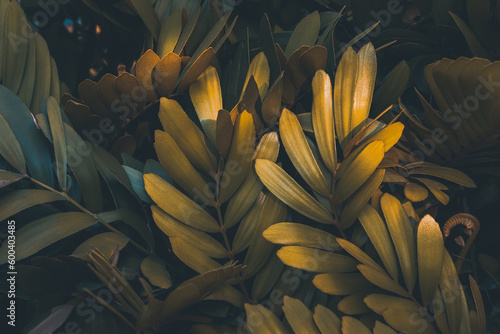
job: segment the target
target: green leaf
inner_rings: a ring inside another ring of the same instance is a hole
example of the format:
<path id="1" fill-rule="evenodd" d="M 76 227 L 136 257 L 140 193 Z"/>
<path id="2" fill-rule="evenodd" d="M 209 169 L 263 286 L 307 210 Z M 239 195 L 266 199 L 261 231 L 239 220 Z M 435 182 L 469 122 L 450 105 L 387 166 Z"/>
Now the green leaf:
<path id="1" fill-rule="evenodd" d="M 315 11 L 304 18 L 298 23 L 293 32 L 288 42 L 285 51 L 286 58 L 290 58 L 293 52 L 304 45 L 309 46 L 315 45 L 319 33 L 320 27 L 320 17 L 319 12 Z"/>
<path id="2" fill-rule="evenodd" d="M 0 169 L 0 188 L 7 186 L 10 184 L 14 183 L 24 178 L 26 176 L 19 174 L 3 170 Z"/>
<path id="3" fill-rule="evenodd" d="M 53 192 L 47 190 L 33 189 L 20 189 L 11 191 L 0 198 L 0 222 L 24 210 L 33 206 L 51 202 L 65 200 L 65 198 Z"/>
<path id="4" fill-rule="evenodd" d="M 259 28 L 259 35 L 261 42 L 262 48 L 268 60 L 270 69 L 270 81 L 272 82 L 278 78 L 281 72 L 281 68 L 275 46 L 275 44 L 270 24 L 269 19 L 266 13 L 264 13 L 260 21 Z"/>
<path id="5" fill-rule="evenodd" d="M 37 33 L 36 32 L 34 37 L 36 42 L 36 72 L 35 83 L 32 101 L 31 102 L 30 110 L 35 116 L 40 110 L 40 105 L 41 101 L 49 96 L 50 92 L 51 69 L 50 62 L 50 55 L 47 43 L 42 36 Z"/>
<path id="6" fill-rule="evenodd" d="M 53 141 L 56 163 L 56 172 L 62 191 L 65 192 L 67 185 L 67 158 L 66 137 L 60 109 L 59 105 L 54 97 L 49 97 L 47 100 L 47 110 Z"/>
<path id="7" fill-rule="evenodd" d="M 30 112 L 23 102 L 13 93 L 9 89 L 0 84 L 0 104 L 2 107 L 0 113 L 9 125 L 20 145 L 24 154 L 31 176 L 49 186 L 54 186 L 54 178 L 51 154 L 45 138 L 41 132 L 36 127 Z"/>
<path id="8" fill-rule="evenodd" d="M 458 27 L 464 36 L 468 46 L 470 50 L 475 57 L 487 58 L 491 57 L 489 53 L 479 41 L 474 33 L 466 23 L 457 15 L 451 12 L 449 12 Z"/>
<path id="9" fill-rule="evenodd" d="M 100 176 L 97 170 L 95 161 L 91 155 L 92 149 L 89 143 L 84 142 L 74 129 L 67 124 L 64 124 L 67 144 L 67 152 L 68 164 L 79 186 L 83 199 L 86 208 L 95 213 L 103 212 L 103 203 Z"/>
<path id="10" fill-rule="evenodd" d="M 5 159 L 9 163 L 17 170 L 22 173 L 26 173 L 26 164 L 23 152 L 21 147 L 14 134 L 5 119 L 0 115 L 0 153 Z"/>
<path id="11" fill-rule="evenodd" d="M 19 261 L 36 253 L 46 247 L 58 241 L 76 233 L 95 224 L 96 220 L 92 217 L 84 213 L 76 212 L 66 212 L 64 213 L 59 213 L 40 218 L 32 222 L 25 225 L 16 231 L 16 260 Z M 7 254 L 8 246 L 5 242 L 0 249 L 0 264 L 7 263 Z"/>
<path id="12" fill-rule="evenodd" d="M 220 18 L 219 20 L 212 28 L 208 33 L 200 44 L 188 63 L 185 68 L 179 79 L 179 83 L 181 81 L 186 73 L 193 64 L 204 51 L 209 47 L 219 34 L 222 30 L 227 22 L 231 13 L 229 12 Z"/>
<path id="13" fill-rule="evenodd" d="M 129 0 L 133 7 L 144 23 L 156 41 L 158 39 L 160 31 L 160 23 L 157 15 L 150 1 L 140 0 Z"/>
<path id="14" fill-rule="evenodd" d="M 120 221 L 128 225 L 138 232 L 141 237 L 146 241 L 150 248 L 150 249 L 154 249 L 154 239 L 151 231 L 147 223 L 147 221 L 134 212 L 126 208 L 123 208 L 111 211 L 103 212 L 98 215 L 100 219 L 108 223 Z"/>

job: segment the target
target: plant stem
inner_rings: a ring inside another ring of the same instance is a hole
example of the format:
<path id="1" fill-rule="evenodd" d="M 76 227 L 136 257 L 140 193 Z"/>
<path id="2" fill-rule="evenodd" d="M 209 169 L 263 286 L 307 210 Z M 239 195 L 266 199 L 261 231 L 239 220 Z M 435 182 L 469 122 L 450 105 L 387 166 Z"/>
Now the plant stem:
<path id="1" fill-rule="evenodd" d="M 153 253 L 140 245 L 136 242 L 128 237 L 123 233 L 106 222 L 101 219 L 98 215 L 91 212 L 69 196 L 66 192 L 61 192 L 33 178 L 27 175 L 25 176 L 28 178 L 34 183 L 45 189 L 46 189 L 63 197 L 70 203 L 84 213 L 90 216 L 96 220 L 111 231 L 121 235 L 129 239 L 129 242 L 142 252 L 148 255 L 153 255 Z"/>

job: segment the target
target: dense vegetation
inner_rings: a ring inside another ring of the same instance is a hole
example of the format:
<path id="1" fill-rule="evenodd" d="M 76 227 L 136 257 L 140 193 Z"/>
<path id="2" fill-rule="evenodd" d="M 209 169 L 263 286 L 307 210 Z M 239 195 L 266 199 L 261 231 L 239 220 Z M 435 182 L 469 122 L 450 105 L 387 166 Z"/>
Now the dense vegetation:
<path id="1" fill-rule="evenodd" d="M 2 243 L 0 249 L 2 305 L 12 306 L 1 324 L 14 333 L 399 333 L 500 333 L 500 274 L 498 208 L 500 201 L 500 6 L 496 0 L 351 0 L 281 1 L 209 0 L 19 1 L 0 0 L 0 135 L 0 214 Z"/>

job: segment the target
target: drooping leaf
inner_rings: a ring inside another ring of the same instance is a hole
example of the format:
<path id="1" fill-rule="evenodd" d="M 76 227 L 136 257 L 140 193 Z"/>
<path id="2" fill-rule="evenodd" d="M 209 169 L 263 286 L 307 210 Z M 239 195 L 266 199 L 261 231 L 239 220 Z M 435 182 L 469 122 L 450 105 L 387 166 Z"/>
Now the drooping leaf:
<path id="1" fill-rule="evenodd" d="M 97 223 L 94 218 L 84 213 L 76 212 L 65 212 L 51 215 L 38 219 L 25 225 L 16 232 L 16 260 L 21 260 L 36 253 L 42 249 L 58 241 L 76 233 Z M 3 264 L 7 262 L 7 250 L 8 246 L 5 242 L 0 249 L 0 263 Z"/>
<path id="2" fill-rule="evenodd" d="M 51 202 L 64 200 L 64 197 L 51 191 L 38 189 L 17 189 L 19 190 L 14 190 L 0 197 L 0 222 L 24 210 L 33 206 Z"/>

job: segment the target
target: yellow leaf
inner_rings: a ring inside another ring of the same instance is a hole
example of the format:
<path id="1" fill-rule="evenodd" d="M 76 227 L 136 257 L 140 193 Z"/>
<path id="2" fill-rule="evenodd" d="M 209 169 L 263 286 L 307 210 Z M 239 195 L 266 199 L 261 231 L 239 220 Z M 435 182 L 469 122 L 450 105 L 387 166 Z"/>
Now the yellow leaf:
<path id="1" fill-rule="evenodd" d="M 177 101 L 161 97 L 160 102 L 160 106 L 159 117 L 165 131 L 169 133 L 192 164 L 197 168 L 207 173 L 214 173 L 217 166 L 216 159 L 209 149 L 205 141 L 205 137 L 201 131 L 189 118 Z"/>
<path id="2" fill-rule="evenodd" d="M 377 141 L 369 144 L 346 168 L 346 172 L 343 174 L 334 191 L 334 203 L 341 203 L 354 193 L 355 191 L 365 183 L 375 171 L 382 160 L 384 155 L 384 146 L 382 141 Z"/>
<path id="3" fill-rule="evenodd" d="M 331 311 L 331 310 L 320 304 L 315 306 L 315 312 L 313 315 L 313 317 L 317 326 L 320 330 L 322 334 L 341 334 L 341 322 L 337 315 Z"/>
<path id="4" fill-rule="evenodd" d="M 297 333 L 320 334 L 320 333 L 314 322 L 312 312 L 298 299 L 292 298 L 286 295 L 284 298 L 283 310 L 286 318 L 288 322 L 296 334 Z"/>
<path id="5" fill-rule="evenodd" d="M 384 152 L 387 152 L 391 148 L 398 142 L 402 135 L 404 129 L 404 125 L 400 122 L 396 122 L 386 126 L 382 129 L 376 133 L 369 137 L 361 141 L 363 145 L 369 143 L 376 141 L 382 141 L 384 144 Z"/>
<path id="6" fill-rule="evenodd" d="M 190 162 L 184 153 L 174 140 L 171 135 L 158 129 L 155 133 L 155 147 L 160 163 L 170 177 L 185 191 L 194 197 L 199 202 L 205 205 L 212 205 L 215 203 L 213 195 L 210 189 L 198 172 Z"/>
<path id="7" fill-rule="evenodd" d="M 253 334 L 288 334 L 288 332 L 280 321 L 273 313 L 263 306 L 258 304 L 256 305 L 249 304 L 245 304 L 245 308 L 247 321 L 246 324 L 249 330 Z"/>
<path id="8" fill-rule="evenodd" d="M 312 248 L 299 246 L 285 246 L 278 250 L 277 254 L 284 264 L 296 268 L 308 271 L 324 273 L 331 272 L 350 272 L 355 270 L 358 262 L 350 257 L 343 255 Z"/>
<path id="9" fill-rule="evenodd" d="M 443 260 L 444 248 L 444 243 L 441 230 L 438 223 L 429 215 L 423 217 L 418 226 L 417 239 L 417 252 L 419 279 L 423 305 L 425 307 L 431 303 L 434 293 L 438 285 L 440 279 Z"/>
<path id="10" fill-rule="evenodd" d="M 170 237 L 169 239 L 174 253 L 179 259 L 189 267 L 195 271 L 201 274 L 211 270 L 220 268 L 222 266 L 210 257 L 187 241 L 181 238 L 177 237 Z"/>
<path id="11" fill-rule="evenodd" d="M 398 331 L 410 334 L 437 334 L 436 330 L 432 323 L 427 320 L 420 312 L 412 312 L 405 310 L 390 307 L 381 313 L 384 319 L 390 326 Z"/>
<path id="12" fill-rule="evenodd" d="M 398 280 L 398 267 L 396 254 L 386 225 L 375 209 L 369 205 L 366 205 L 359 215 L 359 219 L 365 231 L 387 270 L 393 279 L 396 281 Z"/>
<path id="13" fill-rule="evenodd" d="M 325 164 L 333 174 L 336 170 L 336 158 L 335 127 L 333 117 L 332 92 L 330 77 L 322 70 L 318 70 L 314 76 L 312 82 L 313 99 L 312 110 L 312 121 L 314 129 L 314 132 L 319 151 Z"/>
<path id="14" fill-rule="evenodd" d="M 364 302 L 363 300 L 369 293 L 369 291 L 365 291 L 357 293 L 344 297 L 337 305 L 337 309 L 345 314 L 352 315 L 356 315 L 368 313 L 371 311 Z"/>
<path id="15" fill-rule="evenodd" d="M 373 329 L 373 334 L 397 334 L 397 332 L 385 324 L 377 320 Z"/>
<path id="16" fill-rule="evenodd" d="M 359 273 L 326 273 L 316 275 L 313 280 L 313 284 L 320 290 L 328 294 L 335 295 L 348 295 L 362 291 L 372 286 L 372 284 L 364 278 L 364 276 Z"/>
<path id="17" fill-rule="evenodd" d="M 274 253 L 267 261 L 260 271 L 256 274 L 253 285 L 251 291 L 251 298 L 254 300 L 262 300 L 275 286 L 285 266 L 277 256 Z"/>
<path id="18" fill-rule="evenodd" d="M 381 184 L 384 177 L 385 169 L 377 169 L 372 175 L 353 195 L 344 208 L 341 215 L 340 220 L 340 226 L 344 229 L 350 227 L 355 221 L 358 217 L 362 209 L 378 189 Z"/>
<path id="19" fill-rule="evenodd" d="M 412 202 L 419 202 L 425 200 L 428 196 L 428 192 L 426 188 L 415 183 L 409 182 L 408 181 L 405 185 L 404 190 L 405 197 Z"/>
<path id="20" fill-rule="evenodd" d="M 381 288 L 399 295 L 406 297 L 408 294 L 399 284 L 392 279 L 385 273 L 373 268 L 363 264 L 358 265 L 359 270 L 368 281 Z"/>
<path id="21" fill-rule="evenodd" d="M 249 246 L 254 234 L 255 229 L 265 200 L 265 196 L 263 194 L 256 199 L 251 207 L 245 215 L 238 226 L 238 229 L 234 237 L 232 245 L 232 252 L 236 254 L 240 253 Z"/>
<path id="22" fill-rule="evenodd" d="M 487 333 L 486 332 L 486 319 L 485 308 L 482 296 L 478 285 L 474 278 L 470 275 L 469 276 L 469 280 L 474 300 L 478 318 L 477 324 L 478 323 L 480 330 L 476 333 L 481 334 Z"/>
<path id="23" fill-rule="evenodd" d="M 181 58 L 176 54 L 172 52 L 169 52 L 158 62 L 154 69 L 154 78 L 158 93 L 164 97 L 169 97 L 175 89 L 180 72 L 181 68 Z"/>
<path id="24" fill-rule="evenodd" d="M 292 178 L 280 167 L 278 165 L 271 161 L 263 159 L 256 159 L 255 167 L 258 175 L 263 184 L 278 198 L 293 209 L 306 216 L 319 222 L 327 224 L 332 224 L 334 220 L 330 213 L 317 201 L 309 194 Z"/>
<path id="25" fill-rule="evenodd" d="M 443 205 L 447 205 L 449 202 L 449 196 L 441 190 L 447 190 L 448 188 L 443 184 L 437 181 L 425 178 L 414 178 L 421 182 L 431 191 L 431 192 Z"/>
<path id="26" fill-rule="evenodd" d="M 358 57 L 355 51 L 350 46 L 343 54 L 338 66 L 335 77 L 334 94 L 334 107 L 336 132 L 340 143 L 346 145 L 350 137 L 344 140 L 350 133 L 351 129 L 351 121 L 353 106 L 353 102 L 356 80 L 356 74 L 358 71 Z"/>
<path id="27" fill-rule="evenodd" d="M 172 185 L 156 174 L 144 174 L 144 182 L 146 191 L 152 199 L 160 208 L 173 217 L 187 225 L 201 230 L 207 232 L 219 232 L 220 230 L 219 226 L 216 220 L 198 205 L 178 190 Z"/>
<path id="28" fill-rule="evenodd" d="M 255 129 L 252 116 L 248 112 L 244 111 L 237 116 L 234 127 L 234 133 L 232 139 L 231 147 L 220 184 L 220 191 L 219 202 L 223 203 L 231 198 L 242 182 L 250 169 L 255 146 Z"/>
<path id="29" fill-rule="evenodd" d="M 338 238 L 337 237 L 337 241 L 342 248 L 353 257 L 363 264 L 379 271 L 382 273 L 385 273 L 385 271 L 369 256 L 359 248 L 359 247 L 352 243 L 344 239 Z"/>
<path id="30" fill-rule="evenodd" d="M 268 195 L 263 206 L 258 219 L 249 248 L 244 261 L 246 267 L 242 274 L 245 279 L 250 277 L 257 273 L 269 257 L 273 250 L 274 245 L 263 238 L 262 233 L 268 227 L 285 219 L 286 215 L 286 206 L 278 199 L 272 195 Z"/>
<path id="31" fill-rule="evenodd" d="M 248 83 L 252 75 L 258 88 L 261 101 L 264 100 L 267 90 L 269 86 L 270 74 L 270 70 L 267 58 L 263 52 L 259 52 L 253 59 L 248 70 L 242 92 L 240 96 L 240 100 L 242 99 Z"/>
<path id="32" fill-rule="evenodd" d="M 381 208 L 384 214 L 385 218 L 399 261 L 404 280 L 407 288 L 410 293 L 413 289 L 416 281 L 417 272 L 416 249 L 415 239 L 411 223 L 404 209 L 398 199 L 386 192 L 382 197 L 380 201 Z"/>
<path id="33" fill-rule="evenodd" d="M 371 332 L 361 321 L 355 318 L 348 316 L 343 316 L 342 319 L 342 333 L 345 334 L 370 334 Z"/>
<path id="34" fill-rule="evenodd" d="M 467 176 L 467 175 L 460 171 L 448 167 L 436 166 L 429 167 L 424 167 L 413 169 L 410 174 L 419 174 L 428 175 L 444 179 L 449 181 L 463 186 L 469 188 L 476 188 L 474 181 Z"/>
<path id="35" fill-rule="evenodd" d="M 155 101 L 157 98 L 155 91 L 155 87 L 152 81 L 152 72 L 156 66 L 160 62 L 160 58 L 151 50 L 147 50 L 136 63 L 136 73 L 137 79 L 141 85 L 146 91 L 147 95 L 147 100 L 150 102 Z"/>
<path id="36" fill-rule="evenodd" d="M 215 145 L 216 141 L 216 121 L 218 114 L 218 110 L 223 109 L 221 89 L 219 78 L 215 67 L 209 66 L 201 74 L 194 83 L 190 85 L 189 91 L 191 99 L 197 114 L 205 133 L 209 139 L 211 143 Z"/>
<path id="37" fill-rule="evenodd" d="M 358 54 L 358 67 L 354 95 L 352 111 L 351 131 L 355 129 L 361 124 L 365 122 L 368 117 L 371 105 L 376 76 L 377 68 L 375 49 L 371 43 L 367 43 L 361 48 Z"/>
<path id="38" fill-rule="evenodd" d="M 280 222 L 282 223 L 275 224 L 266 229 L 263 233 L 263 237 L 267 240 L 273 243 L 278 244 L 298 246 L 311 247 L 331 251 L 340 250 L 340 247 L 336 240 L 335 236 L 326 232 L 325 231 L 302 224 L 286 222 Z"/>
<path id="39" fill-rule="evenodd" d="M 182 29 L 182 10 L 179 9 L 169 15 L 161 24 L 161 28 L 159 32 L 157 51 L 160 58 L 173 51 L 178 40 Z"/>
<path id="40" fill-rule="evenodd" d="M 328 197 L 330 193 L 330 191 L 325 178 L 311 150 L 297 118 L 295 114 L 285 108 L 282 113 L 279 123 L 280 129 L 280 133 L 283 144 L 290 159 L 299 173 L 310 186 L 317 192 L 323 196 Z"/>
<path id="41" fill-rule="evenodd" d="M 402 310 L 406 311 L 410 313 L 415 312 L 419 313 L 422 307 L 417 303 L 409 299 L 385 294 L 371 294 L 364 298 L 364 301 L 371 310 L 380 315 L 384 312 L 383 311 L 389 308 L 393 308 Z"/>
<path id="42" fill-rule="evenodd" d="M 441 275 L 439 283 L 439 287 L 443 296 L 444 304 L 446 311 L 450 333 L 458 333 L 460 326 L 462 314 L 462 301 L 460 297 L 461 292 L 460 289 L 460 281 L 457 274 L 456 268 L 450 255 L 445 249 L 444 252 L 443 262 Z"/>
<path id="43" fill-rule="evenodd" d="M 154 221 L 159 228 L 169 237 L 178 237 L 189 243 L 193 246 L 204 252 L 207 255 L 213 258 L 226 258 L 228 254 L 224 246 L 204 232 L 188 226 L 182 223 L 169 215 L 157 206 L 152 206 L 151 208 Z"/>

